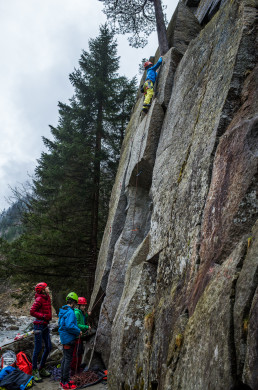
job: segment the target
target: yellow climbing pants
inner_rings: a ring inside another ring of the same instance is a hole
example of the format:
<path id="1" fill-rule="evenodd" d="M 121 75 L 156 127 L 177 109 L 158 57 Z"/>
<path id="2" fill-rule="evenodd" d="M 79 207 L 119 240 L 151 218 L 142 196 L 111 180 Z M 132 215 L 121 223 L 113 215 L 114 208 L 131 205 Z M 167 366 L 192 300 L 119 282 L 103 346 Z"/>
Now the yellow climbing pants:
<path id="1" fill-rule="evenodd" d="M 154 86 L 152 81 L 148 80 L 146 80 L 144 84 L 144 93 L 145 97 L 143 105 L 143 107 L 145 106 L 150 107 L 147 105 L 150 105 L 154 92 Z"/>

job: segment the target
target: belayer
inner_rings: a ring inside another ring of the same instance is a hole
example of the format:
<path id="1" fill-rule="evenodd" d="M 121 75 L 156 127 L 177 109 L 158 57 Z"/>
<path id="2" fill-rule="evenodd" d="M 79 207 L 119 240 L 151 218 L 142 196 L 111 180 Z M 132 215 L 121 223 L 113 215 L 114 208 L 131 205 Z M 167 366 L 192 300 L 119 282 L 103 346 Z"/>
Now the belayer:
<path id="1" fill-rule="evenodd" d="M 151 104 L 151 102 L 154 92 L 154 85 L 157 77 L 157 73 L 156 70 L 158 69 L 162 62 L 162 55 L 154 66 L 152 62 L 148 61 L 144 63 L 144 67 L 147 72 L 145 81 L 142 87 L 142 92 L 144 93 L 145 97 L 143 105 L 142 112 L 147 113 Z"/>
<path id="2" fill-rule="evenodd" d="M 77 325 L 82 332 L 82 336 L 86 335 L 86 332 L 92 328 L 88 324 L 87 326 L 87 321 L 88 315 L 91 315 L 86 310 L 87 301 L 85 297 L 78 297 L 78 308 L 75 308 L 74 311 L 77 321 Z M 71 364 L 71 374 L 73 375 L 76 373 L 80 372 L 82 358 L 83 352 L 83 342 L 82 337 L 78 336 L 76 340 L 75 345 L 75 347 L 73 352 L 73 356 Z"/>
<path id="3" fill-rule="evenodd" d="M 73 381 L 69 380 L 70 375 L 70 371 L 73 354 L 77 337 L 82 335 L 82 332 L 77 325 L 76 315 L 75 317 L 74 309 L 77 305 L 78 301 L 78 295 L 74 292 L 70 292 L 66 298 L 66 304 L 60 309 L 59 314 L 59 333 L 61 342 L 63 346 L 63 358 L 61 364 L 61 376 L 60 387 L 63 389 L 76 389 L 76 386 Z"/>
<path id="4" fill-rule="evenodd" d="M 49 288 L 45 282 L 40 282 L 35 287 L 35 300 L 30 310 L 30 314 L 35 317 L 34 324 L 34 330 L 35 342 L 32 361 L 32 374 L 34 378 L 35 382 L 41 382 L 43 377 L 48 377 L 52 374 L 45 369 L 46 360 L 50 352 L 52 347 L 50 337 L 50 332 L 48 326 L 49 322 L 52 318 L 51 301 L 49 293 Z M 43 354 L 40 362 L 39 369 L 37 367 L 37 360 L 42 348 L 42 341 L 44 341 L 45 346 Z"/>

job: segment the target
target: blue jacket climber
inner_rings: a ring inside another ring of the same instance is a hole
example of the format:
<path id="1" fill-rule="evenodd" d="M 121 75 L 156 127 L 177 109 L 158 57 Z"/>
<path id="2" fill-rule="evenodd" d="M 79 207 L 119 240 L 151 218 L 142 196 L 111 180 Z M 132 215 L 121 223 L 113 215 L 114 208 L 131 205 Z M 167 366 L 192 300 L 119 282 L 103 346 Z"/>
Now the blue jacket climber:
<path id="1" fill-rule="evenodd" d="M 142 112 L 147 113 L 151 104 L 151 102 L 154 92 L 154 84 L 156 80 L 157 76 L 157 74 L 156 70 L 158 69 L 162 62 L 162 57 L 160 57 L 157 63 L 154 65 L 149 61 L 145 62 L 144 64 L 144 68 L 145 68 L 147 72 L 145 81 L 143 85 L 143 90 L 145 97 L 142 109 Z"/>
<path id="2" fill-rule="evenodd" d="M 151 64 L 153 63 L 147 61 L 144 65 L 145 68 L 147 68 L 147 73 L 145 81 L 149 80 L 153 82 L 153 85 L 155 82 L 157 77 L 157 73 L 156 70 L 158 69 L 162 62 L 162 57 L 160 57 L 156 64 L 154 66 L 150 67 L 148 67 L 148 65 L 145 65 L 146 64 L 152 65 Z"/>
<path id="3" fill-rule="evenodd" d="M 76 340 L 76 337 L 80 335 L 80 330 L 78 326 L 77 327 L 77 322 L 76 317 L 74 311 L 70 306 L 66 305 L 65 305 L 60 309 L 59 314 L 59 329 L 58 329 L 60 336 L 61 343 L 64 345 Z"/>

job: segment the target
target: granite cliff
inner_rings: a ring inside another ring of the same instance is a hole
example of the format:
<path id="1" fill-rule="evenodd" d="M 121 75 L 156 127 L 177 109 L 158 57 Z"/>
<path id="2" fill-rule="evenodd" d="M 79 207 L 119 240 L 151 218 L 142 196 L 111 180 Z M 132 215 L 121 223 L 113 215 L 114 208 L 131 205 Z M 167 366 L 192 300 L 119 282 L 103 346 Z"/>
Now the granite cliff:
<path id="1" fill-rule="evenodd" d="M 124 140 L 119 167 L 110 202 L 110 212 L 99 256 L 94 289 L 90 307 L 104 291 L 105 297 L 101 307 L 95 348 L 100 353 L 109 370 L 108 388 L 112 390 L 140 389 L 145 390 L 228 390 L 238 382 L 247 383 L 253 390 L 258 390 L 258 259 L 257 186 L 258 138 L 258 0 L 181 0 L 167 30 L 171 49 L 164 57 L 157 84 L 155 96 L 148 114 L 142 119 L 141 112 L 143 99 L 139 94 Z"/>

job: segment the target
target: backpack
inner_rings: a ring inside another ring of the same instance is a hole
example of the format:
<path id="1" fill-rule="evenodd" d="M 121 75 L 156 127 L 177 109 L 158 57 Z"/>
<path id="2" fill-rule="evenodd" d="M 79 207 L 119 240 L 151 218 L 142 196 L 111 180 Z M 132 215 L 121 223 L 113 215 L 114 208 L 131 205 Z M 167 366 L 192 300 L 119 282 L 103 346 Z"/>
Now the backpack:
<path id="1" fill-rule="evenodd" d="M 1 374 L 2 374 L 2 371 L 6 371 L 1 376 L 0 381 L 0 387 L 4 388 L 6 390 L 24 390 L 31 381 L 33 377 L 30 375 L 28 375 L 16 368 L 12 367 L 7 367 L 1 371 Z"/>
<path id="2" fill-rule="evenodd" d="M 0 370 L 8 366 L 15 366 L 16 358 L 16 357 L 15 353 L 11 350 L 6 350 L 8 351 L 5 351 L 0 359 Z"/>
<path id="3" fill-rule="evenodd" d="M 33 374 L 32 373 L 32 364 L 28 357 L 27 358 L 26 354 L 22 351 L 16 355 L 16 365 L 18 369 L 29 375 Z"/>

